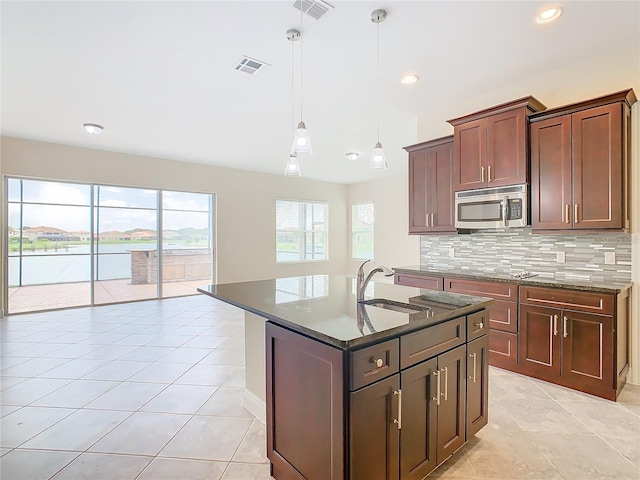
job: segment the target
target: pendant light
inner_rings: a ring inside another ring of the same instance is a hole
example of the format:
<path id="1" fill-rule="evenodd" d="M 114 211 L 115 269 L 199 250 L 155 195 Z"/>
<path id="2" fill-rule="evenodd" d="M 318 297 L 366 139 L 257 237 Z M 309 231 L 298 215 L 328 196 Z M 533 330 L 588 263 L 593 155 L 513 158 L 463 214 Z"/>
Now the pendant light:
<path id="1" fill-rule="evenodd" d="M 294 133 L 294 137 L 291 149 L 298 157 L 310 156 L 313 154 L 309 135 L 304 122 L 302 119 L 303 117 L 303 54 L 301 34 L 302 27 L 303 9 L 300 7 L 300 31 L 295 30 L 298 36 L 294 39 L 289 39 L 293 41 L 300 40 L 300 120 Z"/>
<path id="2" fill-rule="evenodd" d="M 292 124 L 294 121 L 294 109 L 295 111 L 294 90 L 294 42 L 300 39 L 300 32 L 295 29 L 289 29 L 286 33 L 287 39 L 291 42 L 292 50 L 292 68 L 291 75 L 292 97 Z M 288 162 L 285 168 L 285 176 L 301 177 L 301 172 L 297 157 L 297 154 L 294 148 L 296 141 L 294 137 L 294 144 L 291 149 Z"/>
<path id="3" fill-rule="evenodd" d="M 379 33 L 380 23 L 384 21 L 387 15 L 386 10 L 378 9 L 371 13 L 370 18 L 371 21 L 376 24 L 377 30 L 377 77 L 376 94 L 378 98 L 376 103 L 378 111 L 377 112 L 377 140 L 371 158 L 370 167 L 373 169 L 387 169 L 388 167 L 382 145 L 380 141 L 380 39 L 380 31 Z"/>

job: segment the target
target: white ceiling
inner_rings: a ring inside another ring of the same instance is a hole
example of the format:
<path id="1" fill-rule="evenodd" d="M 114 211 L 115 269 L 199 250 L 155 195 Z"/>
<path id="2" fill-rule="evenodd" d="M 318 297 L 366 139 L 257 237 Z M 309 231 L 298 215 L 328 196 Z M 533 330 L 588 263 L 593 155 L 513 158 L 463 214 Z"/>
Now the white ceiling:
<path id="1" fill-rule="evenodd" d="M 300 14 L 291 1 L 133 1 L 1 2 L 1 131 L 3 135 L 271 173 L 282 175 L 289 153 L 293 128 L 299 119 L 299 89 L 296 85 L 296 114 L 292 120 L 291 44 L 284 35 L 288 28 L 300 28 Z M 640 94 L 640 1 L 563 1 L 564 14 L 554 25 L 535 25 L 534 16 L 547 2 L 333 1 L 334 8 L 319 21 L 304 15 L 302 27 L 304 62 L 304 119 L 312 137 L 314 157 L 300 161 L 303 177 L 349 184 L 406 171 L 406 154 L 400 147 L 453 132 L 446 120 L 530 94 L 551 107 L 632 87 Z M 387 172 L 369 170 L 368 160 L 376 140 L 376 117 L 380 109 L 381 137 L 390 166 Z M 386 8 L 389 17 L 380 26 L 380 94 L 376 95 L 376 26 L 368 18 L 375 8 Z M 272 65 L 254 77 L 233 69 L 244 54 Z M 87 135 L 81 127 L 83 122 L 100 123 L 106 128 L 101 136 Z M 406 72 L 418 73 L 420 81 L 412 86 L 400 85 L 399 78 Z M 344 158 L 347 151 L 359 151 L 360 159 L 353 164 Z M 296 43 L 296 69 L 300 66 Z"/>

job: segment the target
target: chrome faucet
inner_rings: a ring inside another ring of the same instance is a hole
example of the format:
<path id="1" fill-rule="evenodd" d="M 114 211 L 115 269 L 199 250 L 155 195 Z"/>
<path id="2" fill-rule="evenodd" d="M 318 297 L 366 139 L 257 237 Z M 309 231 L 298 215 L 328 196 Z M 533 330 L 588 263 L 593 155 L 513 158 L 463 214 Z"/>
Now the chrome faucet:
<path id="1" fill-rule="evenodd" d="M 361 264 L 357 271 L 357 300 L 363 300 L 366 288 L 369 282 L 375 273 L 381 272 L 386 276 L 393 276 L 394 274 L 393 270 L 389 269 L 388 267 L 382 266 L 377 267 L 371 270 L 365 279 L 364 272 L 364 265 L 371 260 L 367 260 Z"/>

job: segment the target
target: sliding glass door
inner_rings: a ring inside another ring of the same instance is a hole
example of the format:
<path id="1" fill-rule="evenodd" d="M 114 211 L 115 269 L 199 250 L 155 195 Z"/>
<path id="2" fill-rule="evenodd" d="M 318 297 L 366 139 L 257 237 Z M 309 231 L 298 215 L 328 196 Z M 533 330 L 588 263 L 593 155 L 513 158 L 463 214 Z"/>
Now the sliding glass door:
<path id="1" fill-rule="evenodd" d="M 197 286 L 213 282 L 214 263 L 213 250 L 213 195 L 122 187 L 55 182 L 15 178 L 7 178 L 7 249 L 4 275 L 7 279 L 6 303 L 8 314 L 15 313 L 194 294 Z"/>

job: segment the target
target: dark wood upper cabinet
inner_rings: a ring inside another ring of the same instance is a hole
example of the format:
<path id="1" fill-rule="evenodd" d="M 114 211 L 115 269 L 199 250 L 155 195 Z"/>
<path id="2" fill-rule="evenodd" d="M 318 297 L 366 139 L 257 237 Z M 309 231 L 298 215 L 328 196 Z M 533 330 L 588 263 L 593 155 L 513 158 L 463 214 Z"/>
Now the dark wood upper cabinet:
<path id="1" fill-rule="evenodd" d="M 633 90 L 626 90 L 611 95 L 531 115 L 531 195 L 532 229 L 537 230 L 594 230 L 599 229 L 624 230 L 629 228 L 627 176 L 630 154 L 630 107 L 636 100 Z"/>
<path id="2" fill-rule="evenodd" d="M 454 127 L 453 190 L 455 191 L 527 183 L 529 179 L 528 170 L 528 116 L 546 107 L 533 97 L 529 96 L 503 104 L 469 115 L 447 121 Z"/>
<path id="3" fill-rule="evenodd" d="M 449 136 L 411 146 L 405 148 L 409 153 L 409 234 L 422 234 L 456 232 L 454 224 L 453 163 L 453 137 Z"/>

